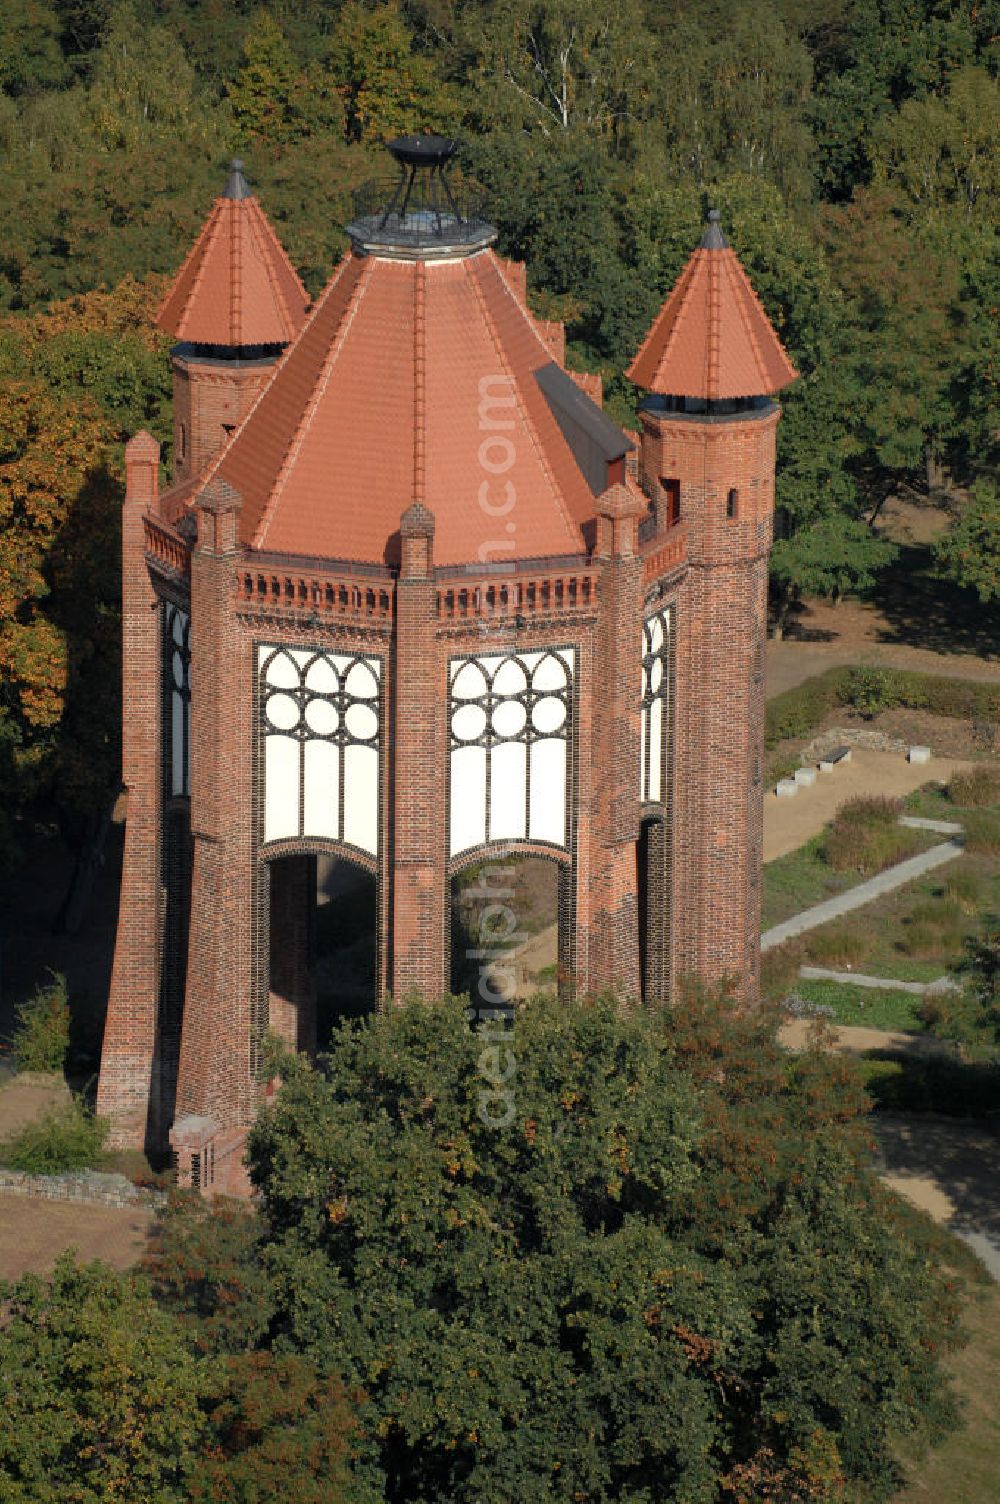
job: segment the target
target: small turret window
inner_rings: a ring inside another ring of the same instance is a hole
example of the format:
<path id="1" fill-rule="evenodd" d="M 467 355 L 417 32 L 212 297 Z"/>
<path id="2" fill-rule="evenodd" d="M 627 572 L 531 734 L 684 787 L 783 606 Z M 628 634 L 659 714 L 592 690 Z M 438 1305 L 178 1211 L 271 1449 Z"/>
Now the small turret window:
<path id="1" fill-rule="evenodd" d="M 667 527 L 672 527 L 680 521 L 681 515 L 680 481 L 675 478 L 668 478 L 660 476 L 660 484 L 662 489 L 665 515 L 663 519 Z"/>
<path id="2" fill-rule="evenodd" d="M 732 520 L 737 520 L 739 513 L 739 491 L 735 488 L 730 488 L 727 495 L 726 510 L 727 519 Z"/>

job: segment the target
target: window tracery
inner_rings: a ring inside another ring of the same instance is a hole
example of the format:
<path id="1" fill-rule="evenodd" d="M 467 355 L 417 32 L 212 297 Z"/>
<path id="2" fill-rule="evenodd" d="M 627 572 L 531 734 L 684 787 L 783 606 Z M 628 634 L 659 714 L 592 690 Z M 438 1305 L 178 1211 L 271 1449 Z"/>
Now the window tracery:
<path id="1" fill-rule="evenodd" d="M 379 761 L 382 714 L 382 666 L 379 658 L 269 645 L 259 647 L 260 722 L 264 751 L 264 841 L 317 837 L 342 841 L 374 856 L 378 853 Z"/>
<path id="2" fill-rule="evenodd" d="M 452 658 L 449 666 L 450 794 L 450 851 L 452 855 L 492 841 L 524 839 L 565 848 L 567 844 L 567 787 L 572 716 L 574 649 L 565 649 Z"/>
<path id="3" fill-rule="evenodd" d="M 671 681 L 672 611 L 667 608 L 644 620 L 643 628 L 643 651 L 641 675 L 640 798 L 643 803 L 665 803 L 668 784 L 669 728 Z"/>

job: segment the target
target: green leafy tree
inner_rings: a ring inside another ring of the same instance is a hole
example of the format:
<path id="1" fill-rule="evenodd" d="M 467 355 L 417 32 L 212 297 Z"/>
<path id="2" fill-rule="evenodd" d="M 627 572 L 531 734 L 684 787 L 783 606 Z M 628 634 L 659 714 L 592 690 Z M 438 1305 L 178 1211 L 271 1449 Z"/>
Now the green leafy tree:
<path id="1" fill-rule="evenodd" d="M 650 117 L 654 78 L 652 38 L 644 23 L 641 7 L 632 0 L 617 0 L 600 10 L 582 0 L 550 0 L 543 6 L 527 0 L 503 0 L 498 4 L 469 13 L 469 43 L 477 58 L 481 92 L 476 111 L 483 121 L 497 121 L 505 131 L 540 133 L 546 139 L 580 131 L 615 151 L 625 151 L 642 122 Z"/>
<path id="2" fill-rule="evenodd" d="M 67 68 L 59 43 L 60 25 L 57 13 L 41 0 L 6 0 L 0 14 L 0 90 L 13 97 L 59 86 L 66 80 Z"/>
<path id="3" fill-rule="evenodd" d="M 78 1268 L 69 1252 L 59 1257 L 50 1280 L 28 1275 L 2 1291 L 8 1310 L 0 1334 L 0 1475 L 4 1499 L 42 1504 L 107 1504 L 126 1498 L 138 1504 L 182 1504 L 209 1430 L 201 1402 L 213 1389 L 207 1365 L 191 1355 L 171 1318 L 158 1310 L 142 1285 L 98 1263 Z"/>
<path id="4" fill-rule="evenodd" d="M 965 957 L 956 969 L 962 985 L 958 992 L 937 994 L 926 1000 L 925 1010 L 934 1033 L 957 1044 L 969 1058 L 1000 1065 L 1000 919 L 989 915 L 982 924 L 980 932 L 965 940 Z"/>
<path id="5" fill-rule="evenodd" d="M 343 101 L 348 139 L 356 141 L 383 141 L 401 133 L 451 130 L 460 118 L 461 107 L 456 91 L 439 77 L 433 59 L 416 51 L 412 33 L 395 0 L 369 7 L 356 0 L 349 0 L 342 9 L 330 39 L 327 67 Z"/>
<path id="6" fill-rule="evenodd" d="M 299 63 L 281 26 L 267 9 L 259 10 L 246 34 L 243 47 L 243 64 L 235 79 L 227 85 L 227 95 L 235 122 L 237 142 L 250 146 L 258 143 L 276 150 L 287 147 L 319 131 L 342 130 L 342 110 L 330 80 L 317 67 L 308 72 Z"/>
<path id="7" fill-rule="evenodd" d="M 971 66 L 952 75 L 946 92 L 907 101 L 896 115 L 886 117 L 873 136 L 872 150 L 875 182 L 889 182 L 922 213 L 929 213 L 954 208 L 964 213 L 990 215 L 1000 189 L 1000 169 L 996 149 L 996 127 L 1000 112 L 1000 83 L 983 68 Z"/>
<path id="8" fill-rule="evenodd" d="M 776 539 L 771 560 L 771 575 L 785 596 L 799 594 L 831 597 L 836 601 L 851 592 L 869 589 L 875 584 L 879 572 L 897 556 L 898 549 L 891 541 L 882 537 L 865 521 L 833 512 L 788 537 Z"/>
<path id="9" fill-rule="evenodd" d="M 984 480 L 977 483 L 948 530 L 935 546 L 935 555 L 942 574 L 967 589 L 975 590 L 982 604 L 1000 600 L 1000 490 L 995 482 Z"/>
<path id="10" fill-rule="evenodd" d="M 610 1000 L 577 1007 L 537 998 L 519 1010 L 514 1031 L 471 1032 L 457 1002 L 413 1005 L 339 1032 L 322 1073 L 289 1059 L 280 1096 L 252 1132 L 251 1159 L 265 1219 L 259 1257 L 272 1279 L 281 1344 L 366 1390 L 362 1417 L 371 1440 L 354 1465 L 392 1497 L 560 1499 L 716 1499 L 721 1487 L 738 1497 L 833 1497 L 852 1479 L 884 1498 L 897 1481 L 889 1437 L 922 1421 L 946 1424 L 951 1414 L 933 1352 L 955 1322 L 944 1288 L 893 1226 L 892 1200 L 875 1182 L 851 1119 L 860 1102 L 844 1067 L 817 1055 L 788 1066 L 761 1020 L 734 1018 L 728 1000 L 654 1014 L 624 1012 Z"/>

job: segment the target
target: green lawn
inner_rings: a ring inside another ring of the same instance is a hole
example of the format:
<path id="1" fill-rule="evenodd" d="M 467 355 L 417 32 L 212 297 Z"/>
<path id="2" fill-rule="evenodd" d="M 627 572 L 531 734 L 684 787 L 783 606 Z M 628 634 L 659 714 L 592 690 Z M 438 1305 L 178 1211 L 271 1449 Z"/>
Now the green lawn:
<path id="1" fill-rule="evenodd" d="M 857 874 L 834 872 L 820 855 L 824 837 L 821 833 L 796 851 L 766 864 L 763 870 L 763 930 L 767 929 L 798 913 L 846 890 L 862 880 Z"/>
<path id="2" fill-rule="evenodd" d="M 856 886 L 869 878 L 856 871 L 836 871 L 825 861 L 822 853 L 828 827 L 798 850 L 767 863 L 763 870 L 763 901 L 762 930 L 767 929 L 809 908 Z M 902 850 L 899 861 L 939 843 L 941 837 L 929 832 L 900 830 Z"/>
<path id="3" fill-rule="evenodd" d="M 833 981 L 800 979 L 794 990 L 801 998 L 833 1009 L 832 1023 L 902 1031 L 922 1031 L 925 1026 L 919 1015 L 921 998 L 916 995 L 890 990 L 878 990 Z"/>

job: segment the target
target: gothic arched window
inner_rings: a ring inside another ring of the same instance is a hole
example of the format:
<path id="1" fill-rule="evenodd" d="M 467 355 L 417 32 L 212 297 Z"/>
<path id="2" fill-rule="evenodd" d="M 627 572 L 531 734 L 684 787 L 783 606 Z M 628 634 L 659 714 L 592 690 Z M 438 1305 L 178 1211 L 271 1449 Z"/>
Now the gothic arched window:
<path id="1" fill-rule="evenodd" d="M 378 850 L 382 659 L 270 645 L 258 648 L 260 721 L 263 741 L 264 797 L 264 841 L 317 837 L 341 841 L 374 856 Z"/>
<path id="2" fill-rule="evenodd" d="M 564 848 L 568 845 L 567 796 L 575 653 L 572 647 L 554 650 L 453 658 L 450 662 L 450 851 L 452 855 L 492 841 L 527 840 Z"/>

